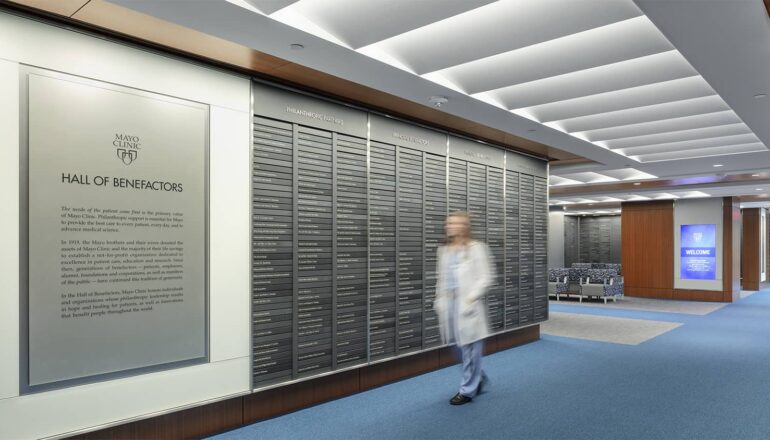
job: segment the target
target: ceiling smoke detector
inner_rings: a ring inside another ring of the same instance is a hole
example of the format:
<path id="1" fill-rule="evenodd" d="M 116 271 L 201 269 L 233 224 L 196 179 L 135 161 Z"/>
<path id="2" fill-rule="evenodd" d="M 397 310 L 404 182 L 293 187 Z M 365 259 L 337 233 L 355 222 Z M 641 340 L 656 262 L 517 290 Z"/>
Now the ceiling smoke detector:
<path id="1" fill-rule="evenodd" d="M 433 96 L 429 97 L 428 102 L 435 107 L 440 108 L 450 100 L 447 97 L 443 96 Z"/>

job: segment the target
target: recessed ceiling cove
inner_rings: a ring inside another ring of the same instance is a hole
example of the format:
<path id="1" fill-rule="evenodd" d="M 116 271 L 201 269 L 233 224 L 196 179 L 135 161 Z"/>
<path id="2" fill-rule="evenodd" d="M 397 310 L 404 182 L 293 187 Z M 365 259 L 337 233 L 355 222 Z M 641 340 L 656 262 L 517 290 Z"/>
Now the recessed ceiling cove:
<path id="1" fill-rule="evenodd" d="M 472 97 L 642 163 L 659 162 L 768 151 L 765 145 L 631 0 L 365 0 L 227 0 L 249 10 Z"/>
<path id="2" fill-rule="evenodd" d="M 631 168 L 622 168 L 624 169 L 604 170 L 598 172 L 590 171 L 569 173 L 551 172 L 549 182 L 549 186 L 557 186 L 580 185 L 596 183 L 601 183 L 627 181 L 638 181 L 658 178 L 656 176 Z"/>

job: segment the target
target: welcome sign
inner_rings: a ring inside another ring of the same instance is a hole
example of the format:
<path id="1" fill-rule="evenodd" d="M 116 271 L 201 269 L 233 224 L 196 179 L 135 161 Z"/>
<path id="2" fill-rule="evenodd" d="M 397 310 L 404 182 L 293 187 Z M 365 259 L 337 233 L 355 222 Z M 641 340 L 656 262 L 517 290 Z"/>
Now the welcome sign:
<path id="1" fill-rule="evenodd" d="M 692 225 L 681 225 L 680 236 L 680 279 L 716 280 L 716 224 L 694 224 Z"/>

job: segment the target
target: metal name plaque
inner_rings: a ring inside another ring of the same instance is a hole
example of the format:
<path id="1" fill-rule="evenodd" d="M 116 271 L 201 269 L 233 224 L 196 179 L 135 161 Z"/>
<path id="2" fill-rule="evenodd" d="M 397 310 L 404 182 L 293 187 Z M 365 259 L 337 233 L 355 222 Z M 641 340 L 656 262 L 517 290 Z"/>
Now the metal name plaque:
<path id="1" fill-rule="evenodd" d="M 353 108 L 297 93 L 258 83 L 253 84 L 254 113 L 259 115 L 293 123 L 366 138 L 367 134 L 367 113 Z"/>
<path id="2" fill-rule="evenodd" d="M 443 156 L 446 156 L 447 140 L 447 135 L 444 133 L 417 126 L 379 115 L 370 114 L 370 135 L 373 140 L 415 149 Z"/>
<path id="3" fill-rule="evenodd" d="M 504 168 L 505 155 L 505 151 L 499 148 L 453 136 L 449 136 L 449 156 L 453 158 L 460 159 L 470 162 L 501 168 Z"/>
<path id="4" fill-rule="evenodd" d="M 86 79 L 31 69 L 23 72 L 22 85 L 27 97 L 28 148 L 28 376 L 21 386 L 31 391 L 104 379 L 108 375 L 125 375 L 205 361 L 207 357 L 207 191 L 208 106 Z"/>

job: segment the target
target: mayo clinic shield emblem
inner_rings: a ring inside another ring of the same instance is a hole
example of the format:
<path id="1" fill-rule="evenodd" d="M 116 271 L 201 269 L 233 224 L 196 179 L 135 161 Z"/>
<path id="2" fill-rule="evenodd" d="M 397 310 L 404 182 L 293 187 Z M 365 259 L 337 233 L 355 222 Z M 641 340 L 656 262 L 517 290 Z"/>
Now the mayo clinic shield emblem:
<path id="1" fill-rule="evenodd" d="M 117 148 L 117 154 L 118 158 L 126 165 L 130 165 L 137 157 L 139 153 L 135 150 L 129 150 L 122 148 Z"/>
<path id="2" fill-rule="evenodd" d="M 703 233 L 699 232 L 695 232 L 694 234 L 693 232 L 693 238 L 695 242 L 699 242 L 701 241 L 703 237 Z"/>

